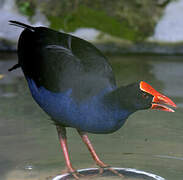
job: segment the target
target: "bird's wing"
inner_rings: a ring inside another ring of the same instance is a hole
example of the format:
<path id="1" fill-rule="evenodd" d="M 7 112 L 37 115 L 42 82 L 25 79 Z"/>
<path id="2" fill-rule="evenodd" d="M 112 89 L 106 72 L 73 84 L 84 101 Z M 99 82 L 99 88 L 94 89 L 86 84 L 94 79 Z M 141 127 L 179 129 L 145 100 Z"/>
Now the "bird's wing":
<path id="1" fill-rule="evenodd" d="M 47 28 L 41 27 L 37 27 L 34 31 L 28 30 L 30 29 L 25 29 L 22 33 L 19 40 L 18 49 L 19 63 L 23 70 L 26 76 L 30 77 L 36 82 L 37 86 L 42 86 L 49 90 L 53 92 L 62 92 L 72 88 L 72 93 L 74 97 L 80 100 L 98 94 L 102 90 L 108 87 L 115 87 L 115 79 L 110 65 L 102 53 L 90 43 L 86 41 L 71 35 L 65 33 L 61 33 Z"/>

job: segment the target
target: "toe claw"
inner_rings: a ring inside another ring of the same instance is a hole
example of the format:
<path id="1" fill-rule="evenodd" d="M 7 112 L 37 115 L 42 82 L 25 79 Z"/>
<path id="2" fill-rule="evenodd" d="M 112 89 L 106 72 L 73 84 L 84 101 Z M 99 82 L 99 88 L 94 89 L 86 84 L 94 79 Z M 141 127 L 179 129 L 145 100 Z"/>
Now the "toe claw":
<path id="1" fill-rule="evenodd" d="M 109 170 L 120 177 L 124 178 L 124 175 L 120 173 L 116 170 L 110 167 L 110 168 L 107 169 Z"/>
<path id="2" fill-rule="evenodd" d="M 79 179 L 79 175 L 81 175 L 76 171 L 72 171 L 74 172 L 70 172 L 74 178 L 78 180 Z"/>
<path id="3" fill-rule="evenodd" d="M 99 172 L 100 176 L 102 173 L 103 175 L 104 169 L 107 169 L 118 176 L 124 178 L 124 175 L 120 173 L 116 170 L 110 166 L 108 165 L 104 166 L 106 167 L 100 167 Z"/>

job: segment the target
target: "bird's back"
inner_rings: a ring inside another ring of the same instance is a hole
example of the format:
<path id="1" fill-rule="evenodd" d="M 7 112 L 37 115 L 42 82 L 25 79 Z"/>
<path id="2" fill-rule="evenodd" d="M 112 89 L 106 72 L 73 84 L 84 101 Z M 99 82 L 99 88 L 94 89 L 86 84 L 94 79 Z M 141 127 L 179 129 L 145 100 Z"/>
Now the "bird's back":
<path id="1" fill-rule="evenodd" d="M 25 76 L 33 79 L 38 87 L 42 86 L 48 90 L 55 92 L 63 92 L 72 89 L 72 97 L 78 101 L 84 100 L 96 95 L 106 88 L 111 87 L 115 87 L 115 80 L 112 71 L 111 67 L 104 56 L 92 45 L 86 41 L 68 34 L 59 32 L 43 27 L 37 27 L 32 30 L 27 28 L 23 31 L 19 39 L 18 48 L 18 52 L 19 62 L 24 72 Z"/>

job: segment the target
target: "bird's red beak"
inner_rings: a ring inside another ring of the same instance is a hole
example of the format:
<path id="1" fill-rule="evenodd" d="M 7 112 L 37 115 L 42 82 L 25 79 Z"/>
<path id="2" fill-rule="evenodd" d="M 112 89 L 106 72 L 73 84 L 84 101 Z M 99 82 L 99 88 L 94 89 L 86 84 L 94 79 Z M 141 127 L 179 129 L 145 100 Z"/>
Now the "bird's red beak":
<path id="1" fill-rule="evenodd" d="M 169 107 L 165 106 L 166 105 L 173 106 L 171 107 L 176 107 L 176 104 L 169 98 L 163 95 L 158 92 L 148 84 L 146 82 L 142 81 L 140 83 L 140 89 L 152 95 L 153 97 L 154 95 L 153 101 L 152 99 L 152 104 L 151 109 L 156 109 L 164 111 L 173 112 L 175 111 Z"/>

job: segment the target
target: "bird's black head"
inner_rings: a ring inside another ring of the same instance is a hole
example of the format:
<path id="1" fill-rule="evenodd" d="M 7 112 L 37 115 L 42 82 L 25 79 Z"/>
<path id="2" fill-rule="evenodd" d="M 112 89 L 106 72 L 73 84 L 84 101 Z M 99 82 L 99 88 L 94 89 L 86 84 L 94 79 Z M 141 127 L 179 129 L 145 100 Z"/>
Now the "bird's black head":
<path id="1" fill-rule="evenodd" d="M 175 103 L 167 97 L 163 95 L 158 92 L 148 84 L 146 82 L 142 81 L 135 83 L 125 86 L 119 88 L 115 90 L 108 95 L 106 99 L 107 99 L 109 103 L 113 104 L 117 103 L 120 108 L 130 111 L 130 112 L 134 112 L 138 110 L 149 109 L 149 108 L 154 109 L 158 109 L 164 111 L 174 112 L 174 110 L 164 105 L 165 104 L 175 107 L 176 107 Z"/>
<path id="2" fill-rule="evenodd" d="M 142 90 L 141 90 L 139 81 L 136 83 L 135 83 L 128 85 L 124 87 L 119 88 L 119 90 L 118 94 L 120 102 L 120 106 L 125 109 L 132 111 L 132 112 L 138 110 L 147 109 L 151 107 L 152 105 L 153 95 L 150 94 Z"/>

